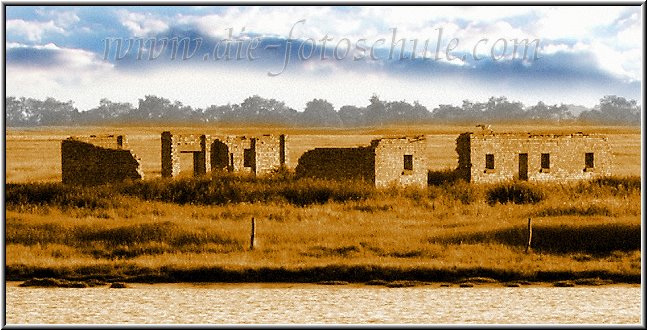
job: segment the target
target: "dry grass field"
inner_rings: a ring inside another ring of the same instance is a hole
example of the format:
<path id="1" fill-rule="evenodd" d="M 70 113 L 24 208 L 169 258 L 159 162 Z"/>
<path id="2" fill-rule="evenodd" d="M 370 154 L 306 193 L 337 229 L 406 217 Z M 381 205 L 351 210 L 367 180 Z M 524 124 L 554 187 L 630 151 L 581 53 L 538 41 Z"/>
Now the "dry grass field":
<path id="1" fill-rule="evenodd" d="M 279 128 L 214 128 L 204 127 L 61 127 L 50 128 L 7 129 L 6 138 L 6 182 L 55 182 L 61 180 L 61 163 L 60 146 L 61 140 L 73 135 L 108 134 L 125 134 L 134 153 L 141 158 L 144 172 L 146 178 L 159 177 L 161 169 L 160 138 L 161 131 L 168 130 L 178 134 L 248 135 L 261 134 L 288 134 L 288 165 L 292 168 L 296 166 L 299 157 L 306 151 L 316 147 L 350 147 L 366 145 L 373 139 L 383 136 L 397 136 L 427 134 L 430 170 L 441 170 L 455 168 L 457 163 L 457 154 L 455 150 L 455 140 L 458 134 L 479 129 L 471 126 L 447 126 L 391 127 L 371 129 L 301 129 Z M 614 175 L 623 176 L 631 175 L 639 176 L 641 172 L 640 143 L 640 127 L 558 126 L 504 126 L 494 127 L 495 131 L 507 132 L 560 133 L 580 132 L 605 134 L 609 137 L 614 156 Z"/>
<path id="2" fill-rule="evenodd" d="M 6 137 L 7 183 L 6 196 L 6 278 L 16 280 L 37 277 L 86 278 L 139 281 L 307 281 L 335 280 L 366 281 L 370 279 L 448 281 L 471 276 L 489 276 L 503 281 L 520 280 L 543 281 L 600 277 L 620 282 L 640 282 L 641 252 L 640 129 L 623 127 L 508 127 L 494 128 L 499 131 L 526 131 L 546 133 L 586 132 L 607 134 L 613 146 L 616 178 L 584 183 L 522 186 L 524 196 L 540 195 L 539 200 L 517 204 L 496 202 L 499 186 L 475 186 L 459 182 L 419 189 L 380 190 L 360 185 L 307 182 L 278 178 L 269 181 L 247 178 L 160 180 L 160 128 L 84 128 L 8 129 Z M 92 188 L 70 188 L 55 182 L 60 181 L 60 141 L 71 135 L 102 134 L 126 134 L 131 148 L 143 160 L 145 182 Z M 170 128 L 179 133 L 245 134 L 288 133 L 289 163 L 293 168 L 302 152 L 315 147 L 365 145 L 374 137 L 411 134 L 428 134 L 431 171 L 456 167 L 455 137 L 473 127 L 426 126 L 417 128 L 401 127 L 357 130 L 307 130 L 268 128 L 243 128 L 211 129 L 207 127 Z M 527 219 L 533 218 L 533 253 L 525 253 Z M 255 217 L 257 225 L 257 244 L 254 250 L 249 249 L 250 218 Z"/>

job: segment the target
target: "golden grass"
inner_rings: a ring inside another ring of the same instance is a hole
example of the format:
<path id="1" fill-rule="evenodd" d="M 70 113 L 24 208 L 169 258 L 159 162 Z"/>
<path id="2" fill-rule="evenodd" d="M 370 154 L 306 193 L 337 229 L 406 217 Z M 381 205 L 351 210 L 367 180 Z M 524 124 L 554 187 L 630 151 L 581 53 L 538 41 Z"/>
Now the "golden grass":
<path id="1" fill-rule="evenodd" d="M 23 279 L 37 275 L 68 276 L 98 276 L 122 278 L 139 275 L 166 280 L 256 280 L 276 276 L 277 280 L 429 279 L 448 280 L 447 276 L 479 275 L 534 279 L 549 278 L 564 279 L 587 276 L 607 276 L 623 282 L 640 279 L 641 251 L 634 243 L 617 250 L 593 251 L 564 245 L 565 252 L 539 248 L 529 255 L 514 235 L 522 235 L 529 216 L 536 229 L 534 239 L 540 245 L 542 232 L 563 228 L 565 232 L 577 235 L 578 230 L 602 237 L 615 247 L 622 243 L 604 235 L 611 230 L 633 242 L 640 229 L 641 204 L 640 189 L 620 193 L 610 188 L 547 187 L 547 198 L 536 204 L 487 204 L 484 189 L 460 184 L 375 194 L 364 200 L 298 206 L 284 201 L 211 205 L 182 205 L 119 195 L 111 202 L 93 209 L 52 205 L 13 205 L 6 208 L 6 262 L 8 278 Z M 436 125 L 355 129 L 324 129 L 205 127 L 53 127 L 6 130 L 6 182 L 60 182 L 60 141 L 71 135 L 106 134 L 126 134 L 132 150 L 140 157 L 147 180 L 160 176 L 160 133 L 165 130 L 181 133 L 238 134 L 284 133 L 289 135 L 289 165 L 293 168 L 302 152 L 315 147 L 349 147 L 368 144 L 371 139 L 385 135 L 428 134 L 430 170 L 450 169 L 456 166 L 455 138 L 459 133 L 475 130 L 473 126 L 446 126 Z M 495 131 L 549 133 L 585 132 L 607 134 L 612 145 L 614 157 L 614 174 L 620 176 L 640 176 L 640 128 L 632 127 L 505 125 Z M 136 232 L 136 228 L 157 228 L 161 238 L 128 236 L 133 242 L 110 239 L 111 235 Z M 256 250 L 249 251 L 250 219 L 256 218 Z"/>
<path id="2" fill-rule="evenodd" d="M 640 190 L 619 190 L 590 184 L 581 186 L 546 186 L 548 198 L 536 204 L 488 204 L 482 194 L 466 205 L 456 196 L 446 193 L 450 187 L 430 187 L 422 191 L 406 190 L 379 192 L 365 200 L 314 204 L 302 207 L 284 202 L 256 203 L 232 203 L 220 205 L 183 205 L 125 197 L 116 204 L 90 209 L 49 205 L 9 205 L 6 214 L 7 269 L 9 278 L 20 278 L 42 273 L 105 276 L 161 276 L 167 280 L 188 280 L 193 276 L 200 280 L 265 279 L 269 276 L 288 276 L 283 279 L 316 279 L 320 280 L 385 278 L 430 276 L 439 280 L 446 280 L 444 276 L 465 274 L 534 279 L 543 276 L 553 276 L 560 279 L 594 275 L 632 281 L 640 277 Z M 574 242 L 585 233 L 587 241 L 599 241 L 602 248 L 566 244 L 569 240 L 541 244 L 543 234 L 552 231 L 568 235 Z M 532 254 L 525 254 L 525 226 L 528 217 L 532 217 L 535 228 L 534 240 L 538 246 Z M 256 219 L 257 246 L 253 251 L 248 248 L 251 217 Z M 266 268 L 274 272 L 283 271 L 287 273 L 263 273 Z M 337 271 L 342 278 L 330 278 Z M 585 207 L 596 205 L 592 212 Z"/>

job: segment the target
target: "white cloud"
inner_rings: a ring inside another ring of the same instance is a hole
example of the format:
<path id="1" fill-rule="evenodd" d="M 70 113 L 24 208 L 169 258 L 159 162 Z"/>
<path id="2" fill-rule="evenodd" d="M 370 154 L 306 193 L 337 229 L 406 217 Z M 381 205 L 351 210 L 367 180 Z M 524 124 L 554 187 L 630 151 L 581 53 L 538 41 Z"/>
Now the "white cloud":
<path id="1" fill-rule="evenodd" d="M 254 33 L 266 36 L 287 38 L 294 26 L 294 38 L 309 38 L 320 39 L 326 35 L 349 36 L 341 32 L 351 32 L 361 28 L 360 22 L 339 17 L 330 7 L 323 7 L 315 9 L 304 7 L 232 7 L 220 14 L 204 15 L 186 15 L 180 14 L 173 20 L 183 26 L 192 26 L 205 35 L 213 37 L 226 37 L 229 29 L 233 29 L 234 36 L 238 36 L 244 27 L 246 33 Z M 305 23 L 296 23 L 303 19 Z"/>
<path id="2" fill-rule="evenodd" d="M 7 65 L 7 71 L 11 68 L 19 67 L 26 72 L 28 71 L 40 74 L 49 74 L 76 77 L 81 80 L 89 75 L 100 74 L 111 70 L 114 66 L 113 64 L 103 60 L 95 53 L 81 49 L 68 48 L 60 47 L 52 43 L 41 45 L 29 45 L 18 43 L 7 43 L 6 47 L 9 55 L 13 49 L 27 49 L 37 53 L 40 51 L 47 51 L 48 65 L 44 67 L 35 62 L 28 65 L 15 64 L 10 61 Z"/>
<path id="3" fill-rule="evenodd" d="M 614 38 L 618 46 L 625 48 L 641 48 L 642 39 L 642 35 L 643 31 L 641 25 L 642 21 L 641 12 L 637 12 L 632 14 L 629 18 L 618 23 L 618 25 L 623 27 L 618 33 L 616 38 Z"/>
<path id="4" fill-rule="evenodd" d="M 365 106 L 373 93 L 385 100 L 417 100 L 430 109 L 440 104 L 461 104 L 462 100 L 484 101 L 491 96 L 504 95 L 513 100 L 519 100 L 527 104 L 535 104 L 539 99 L 549 103 L 575 103 L 590 106 L 595 105 L 602 94 L 623 94 L 615 89 L 611 90 L 604 86 L 583 85 L 566 88 L 558 82 L 549 86 L 535 87 L 511 85 L 502 80 L 494 79 L 485 85 L 470 75 L 447 77 L 442 75 L 416 78 L 403 75 L 394 75 L 387 72 L 349 72 L 337 68 L 334 63 L 326 63 L 326 67 L 314 65 L 311 72 L 286 72 L 276 77 L 267 77 L 267 71 L 274 68 L 265 68 L 259 71 L 242 70 L 219 66 L 198 68 L 187 66 L 148 70 L 144 78 L 139 72 L 132 73 L 116 70 L 76 70 L 50 69 L 46 71 L 27 70 L 11 66 L 7 67 L 7 94 L 41 98 L 52 96 L 64 100 L 72 99 L 80 109 L 89 109 L 97 106 L 100 99 L 105 97 L 114 101 L 135 103 L 145 95 L 157 95 L 195 107 L 205 107 L 213 104 L 240 103 L 247 97 L 255 94 L 284 101 L 289 106 L 301 111 L 307 102 L 315 98 L 325 98 L 338 108 L 344 105 Z M 340 86 L 353 86 L 340 92 Z M 628 97 L 636 97 L 632 95 L 622 95 Z"/>
<path id="5" fill-rule="evenodd" d="M 45 11 L 37 9 L 36 12 L 47 19 L 43 21 L 28 21 L 21 19 L 11 19 L 6 22 L 7 35 L 12 38 L 19 37 L 25 38 L 25 40 L 38 43 L 42 41 L 52 34 L 57 34 L 68 35 L 69 33 L 68 29 L 81 20 L 74 11 Z"/>
<path id="6" fill-rule="evenodd" d="M 55 33 L 64 34 L 65 30 L 54 23 L 54 21 L 41 22 L 37 21 L 27 21 L 20 19 L 7 20 L 6 25 L 7 35 L 12 37 L 19 36 L 23 37 L 32 42 L 39 42 L 48 34 Z"/>
<path id="7" fill-rule="evenodd" d="M 71 26 L 79 22 L 81 20 L 80 19 L 74 11 L 56 11 L 51 13 L 51 15 L 55 17 L 55 21 L 58 26 L 67 27 Z"/>
<path id="8" fill-rule="evenodd" d="M 47 19 L 54 21 L 57 26 L 62 27 L 68 27 L 73 25 L 80 21 L 80 19 L 77 14 L 75 10 L 45 10 L 41 8 L 37 8 L 35 11 L 37 14 Z"/>
<path id="9" fill-rule="evenodd" d="M 120 19 L 120 23 L 132 33 L 134 37 L 145 37 L 150 36 L 167 31 L 169 27 L 168 22 L 164 18 L 148 13 L 145 14 L 129 12 L 126 10 L 118 10 L 117 13 Z"/>
<path id="10" fill-rule="evenodd" d="M 536 10 L 540 18 L 528 27 L 536 35 L 545 39 L 590 39 L 595 37 L 596 29 L 610 26 L 620 15 L 627 8 L 620 6 L 592 6 L 588 7 L 580 6 L 563 6 L 559 7 L 541 7 Z"/>
<path id="11" fill-rule="evenodd" d="M 455 7 L 321 7 L 280 6 L 276 7 L 230 7 L 218 14 L 200 14 L 200 8 L 190 15 L 131 12 L 125 9 L 117 11 L 117 20 L 135 36 L 146 37 L 163 33 L 174 27 L 193 29 L 209 36 L 218 37 L 226 36 L 230 27 L 237 37 L 244 26 L 245 32 L 269 36 L 287 38 L 290 30 L 297 21 L 305 19 L 305 23 L 295 26 L 295 38 L 319 40 L 325 36 L 334 37 L 333 46 L 342 38 L 349 38 L 353 46 L 362 37 L 368 46 L 381 37 L 386 39 L 385 48 L 389 48 L 392 35 L 390 28 L 397 28 L 397 39 L 418 39 L 420 47 L 429 38 L 429 55 L 434 55 L 439 28 L 443 29 L 441 54 L 451 38 L 459 38 L 459 45 L 455 51 L 471 53 L 478 40 L 488 38 L 488 43 L 481 43 L 477 55 L 489 56 L 491 47 L 498 38 L 507 39 L 509 48 L 511 39 L 540 39 L 544 55 L 567 53 L 591 54 L 597 61 L 597 67 L 591 67 L 591 71 L 600 69 L 624 80 L 640 80 L 642 72 L 642 15 L 639 7 L 547 7 L 543 6 Z M 58 67 L 41 70 L 7 66 L 7 89 L 15 91 L 47 91 L 60 98 L 85 99 L 91 108 L 103 97 L 136 103 L 137 98 L 147 94 L 156 94 L 194 104 L 224 103 L 222 96 L 227 95 L 230 102 L 239 102 L 249 95 L 258 94 L 287 101 L 293 107 L 301 109 L 306 102 L 315 97 L 329 98 L 337 106 L 345 104 L 363 105 L 373 92 L 390 99 L 419 99 L 429 107 L 439 103 L 459 103 L 462 98 L 482 99 L 492 95 L 507 95 L 512 98 L 523 93 L 494 84 L 483 85 L 470 80 L 468 74 L 461 81 L 434 80 L 434 86 L 443 85 L 442 89 L 431 92 L 428 80 L 412 83 L 410 77 L 397 78 L 385 73 L 366 74 L 344 73 L 341 66 L 316 60 L 303 66 L 310 74 L 291 78 L 288 74 L 269 79 L 266 73 L 221 70 L 169 69 L 149 74 L 144 85 L 141 75 L 118 72 L 91 52 L 47 44 L 39 47 L 55 50 Z M 79 27 L 83 21 L 75 11 L 43 11 L 43 22 L 14 19 L 7 21 L 7 47 L 26 47 L 11 42 L 26 42 L 48 43 L 51 34 L 88 33 L 87 27 Z M 572 92 L 558 90 L 562 85 L 556 82 L 557 90 L 548 85 L 541 91 L 533 90 L 532 99 L 541 98 L 548 102 L 571 101 Z M 594 94 L 594 103 L 606 87 L 613 94 L 612 86 L 601 86 L 598 90 L 578 91 L 579 103 Z M 218 87 L 219 95 L 214 95 L 213 76 L 226 77 Z M 353 90 L 339 94 L 339 84 L 352 84 Z M 464 65 L 461 61 L 453 60 L 449 64 Z M 372 64 L 380 68 L 384 63 L 379 61 Z M 306 91 L 297 86 L 310 86 Z M 420 55 L 425 50 L 417 48 Z M 193 86 L 188 92 L 186 86 Z"/>
<path id="12" fill-rule="evenodd" d="M 592 44 L 585 46 L 596 58 L 600 67 L 604 70 L 620 78 L 627 78 L 640 81 L 641 71 L 634 66 L 636 60 L 641 59 L 636 56 L 640 54 L 637 51 L 620 51 L 613 48 L 606 44 L 599 42 L 593 42 Z"/>

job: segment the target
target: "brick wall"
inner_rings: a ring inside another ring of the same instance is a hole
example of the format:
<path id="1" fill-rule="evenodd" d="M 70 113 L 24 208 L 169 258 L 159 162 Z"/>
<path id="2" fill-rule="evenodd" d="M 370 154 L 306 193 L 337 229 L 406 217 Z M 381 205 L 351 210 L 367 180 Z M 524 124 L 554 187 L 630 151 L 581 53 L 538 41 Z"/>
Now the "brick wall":
<path id="1" fill-rule="evenodd" d="M 118 149 L 128 149 L 128 143 L 126 137 L 123 135 L 114 135 L 111 134 L 107 135 L 100 135 L 78 136 L 70 137 L 74 139 L 74 140 L 92 144 L 92 145 L 101 147 L 105 148 Z"/>
<path id="2" fill-rule="evenodd" d="M 310 177 L 335 180 L 361 180 L 373 183 L 375 179 L 375 153 L 373 147 L 359 147 L 357 148 L 315 148 L 304 153 L 299 159 L 295 170 L 298 177 Z"/>
<path id="3" fill-rule="evenodd" d="M 202 175 L 212 171 L 224 171 L 250 173 L 261 175 L 269 173 L 286 163 L 287 156 L 286 137 L 283 135 L 279 136 L 265 135 L 258 137 L 235 136 L 215 137 L 208 135 L 174 135 L 169 132 L 163 132 L 161 138 L 162 173 L 162 177 L 174 177 L 180 173 L 181 168 L 189 165 L 180 163 L 179 153 L 193 153 L 193 161 L 194 175 Z"/>
<path id="4" fill-rule="evenodd" d="M 162 133 L 161 138 L 161 157 L 162 177 L 173 177 L 178 175 L 183 167 L 189 166 L 180 162 L 180 153 L 192 153 L 193 161 L 192 167 L 195 175 L 203 175 L 210 167 L 210 157 L 208 157 L 210 150 L 209 136 L 205 135 L 174 135 L 167 131 Z"/>
<path id="5" fill-rule="evenodd" d="M 425 187 L 427 184 L 428 166 L 425 154 L 426 142 L 423 137 L 415 138 L 388 138 L 373 140 L 370 146 L 353 148 L 318 148 L 306 152 L 299 159 L 296 169 L 297 177 L 313 177 L 337 180 L 363 180 L 373 183 L 376 187 L 399 186 L 412 186 Z M 410 169 L 405 169 L 405 157 L 410 157 L 409 161 Z"/>
<path id="6" fill-rule="evenodd" d="M 114 182 L 118 182 L 130 179 L 143 179 L 143 173 L 140 165 L 140 161 L 131 151 L 122 148 L 126 145 L 124 136 L 112 136 L 94 137 L 71 137 L 61 142 L 62 182 L 66 184 L 93 185 Z"/>
<path id="7" fill-rule="evenodd" d="M 286 141 L 285 135 L 281 135 L 277 137 L 269 135 L 263 135 L 255 138 L 255 173 L 258 175 L 268 174 L 284 165 L 287 158 L 285 145 Z"/>
<path id="8" fill-rule="evenodd" d="M 410 186 L 427 187 L 428 167 L 426 152 L 426 141 L 424 137 L 408 138 L 386 138 L 372 141 L 372 146 L 375 151 L 375 183 L 376 187 L 385 187 L 393 185 L 398 186 Z M 410 169 L 405 168 L 405 162 L 409 162 Z M 409 160 L 404 159 L 409 156 Z"/>
<path id="9" fill-rule="evenodd" d="M 179 153 L 176 147 L 175 137 L 169 132 L 168 131 L 161 133 L 161 177 L 172 177 L 178 175 L 180 172 Z"/>
<path id="10" fill-rule="evenodd" d="M 599 135 L 590 135 L 579 133 L 567 135 L 498 134 L 492 133 L 463 133 L 457 140 L 457 151 L 459 155 L 459 165 L 458 170 L 462 177 L 471 182 L 478 183 L 487 183 L 526 178 L 528 181 L 559 182 L 589 179 L 600 176 L 610 175 L 612 157 L 607 138 Z M 593 167 L 586 168 L 585 159 L 587 153 L 593 154 Z M 486 168 L 486 154 L 493 159 L 493 168 Z M 549 164 L 544 164 L 546 168 L 542 168 L 542 154 L 545 154 Z"/>
<path id="11" fill-rule="evenodd" d="M 229 147 L 229 157 L 230 171 L 234 172 L 249 173 L 254 173 L 255 156 L 253 152 L 248 151 L 248 159 L 247 166 L 245 166 L 245 150 L 253 150 L 253 145 L 254 143 L 253 138 L 244 136 L 228 136 L 222 140 Z"/>
<path id="12" fill-rule="evenodd" d="M 458 155 L 458 165 L 456 170 L 457 176 L 463 179 L 468 182 L 471 182 L 471 145 L 470 145 L 472 133 L 461 133 L 456 140 L 456 151 Z"/>

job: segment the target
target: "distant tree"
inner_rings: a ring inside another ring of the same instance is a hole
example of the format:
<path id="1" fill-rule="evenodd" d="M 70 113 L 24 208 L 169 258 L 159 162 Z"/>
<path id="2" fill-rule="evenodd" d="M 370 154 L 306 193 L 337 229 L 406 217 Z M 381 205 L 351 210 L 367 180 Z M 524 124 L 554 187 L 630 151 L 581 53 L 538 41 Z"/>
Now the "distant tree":
<path id="1" fill-rule="evenodd" d="M 368 123 L 366 119 L 366 107 L 359 107 L 347 105 L 341 107 L 338 114 L 345 127 L 358 127 L 367 125 Z"/>
<path id="2" fill-rule="evenodd" d="M 301 122 L 306 125 L 311 126 L 340 127 L 343 123 L 338 114 L 331 103 L 323 99 L 314 99 L 307 103 L 303 113 L 300 114 Z"/>
<path id="3" fill-rule="evenodd" d="M 467 117 L 463 108 L 457 106 L 445 104 L 440 104 L 437 108 L 433 109 L 432 114 L 431 113 L 432 118 L 437 119 L 443 121 L 456 121 L 463 120 Z"/>
<path id="4" fill-rule="evenodd" d="M 388 123 L 417 123 L 429 119 L 430 115 L 429 111 L 416 100 L 413 105 L 404 101 L 386 102 L 386 117 L 383 119 Z"/>
<path id="5" fill-rule="evenodd" d="M 504 95 L 499 97 L 491 97 L 486 104 L 485 110 L 483 114 L 485 119 L 489 121 L 512 121 L 524 119 L 525 115 L 525 111 L 523 109 L 523 104 L 520 102 L 510 102 Z"/>
<path id="6" fill-rule="evenodd" d="M 62 102 L 50 97 L 47 98 L 43 101 L 31 98 L 19 98 L 11 97 L 6 99 L 7 123 L 8 126 L 41 126 L 74 125 L 78 125 L 79 112 L 73 105 L 73 101 Z"/>
<path id="7" fill-rule="evenodd" d="M 464 115 L 464 120 L 468 121 L 477 122 L 481 122 L 485 119 L 490 119 L 486 117 L 486 113 L 487 103 L 482 103 L 478 102 L 474 103 L 468 100 L 463 100 L 461 108 L 462 108 Z"/>
<path id="8" fill-rule="evenodd" d="M 212 105 L 203 110 L 184 105 L 179 101 L 173 101 L 159 96 L 148 95 L 140 99 L 136 108 L 130 103 L 113 102 L 105 98 L 101 99 L 97 107 L 80 113 L 74 106 L 72 101 L 62 102 L 50 97 L 43 100 L 12 96 L 5 99 L 6 123 L 7 127 L 24 126 L 65 125 L 95 125 L 121 123 L 144 123 L 159 124 L 213 122 L 239 124 L 295 125 L 299 123 L 313 126 L 346 127 L 353 127 L 399 123 L 421 123 L 432 119 L 449 122 L 480 123 L 532 120 L 559 121 L 575 119 L 568 105 L 548 105 L 540 100 L 536 105 L 525 108 L 521 102 L 508 100 L 505 96 L 491 97 L 485 102 L 475 102 L 464 100 L 461 106 L 441 104 L 431 112 L 417 101 L 412 104 L 405 101 L 383 101 L 376 95 L 372 95 L 366 107 L 342 106 L 337 113 L 331 103 L 322 99 L 314 99 L 307 103 L 303 112 L 299 112 L 287 106 L 284 102 L 255 95 L 249 97 L 239 104 Z M 640 124 L 641 107 L 636 101 L 613 95 L 607 95 L 600 99 L 599 104 L 589 111 L 584 107 L 577 118 L 581 121 L 602 124 Z"/>
<path id="9" fill-rule="evenodd" d="M 151 95 L 146 95 L 144 99 L 139 99 L 139 104 L 137 109 L 133 114 L 130 119 L 136 122 L 153 123 L 189 123 L 201 120 L 201 113 L 193 110 L 190 106 L 185 106 L 179 101 L 172 102 L 168 99 Z"/>
<path id="10" fill-rule="evenodd" d="M 536 105 L 531 107 L 526 110 L 526 116 L 528 119 L 537 120 L 560 121 L 573 119 L 574 118 L 572 114 L 569 110 L 568 106 L 563 104 L 559 105 L 553 105 L 547 106 L 544 102 L 540 101 Z"/>
<path id="11" fill-rule="evenodd" d="M 167 99 L 151 95 L 146 95 L 143 99 L 139 99 L 137 111 L 133 113 L 131 117 L 134 121 L 149 122 L 161 122 L 164 118 L 166 113 L 170 111 L 172 107 L 171 101 Z"/>
<path id="12" fill-rule="evenodd" d="M 414 103 L 410 113 L 411 114 L 411 118 L 415 120 L 429 120 L 431 117 L 431 111 L 416 100 Z"/>
<path id="13" fill-rule="evenodd" d="M 26 99 L 23 97 L 19 98 L 13 97 L 7 97 L 5 102 L 6 120 L 6 125 L 10 127 L 27 126 L 31 124 L 30 120 L 32 116 L 30 109 L 26 107 Z"/>
<path id="14" fill-rule="evenodd" d="M 578 118 L 582 121 L 603 124 L 640 124 L 640 117 L 641 107 L 638 105 L 636 100 L 627 100 L 626 98 L 613 95 L 607 95 L 600 99 L 600 103 L 593 109 L 589 111 L 583 111 Z"/>
<path id="15" fill-rule="evenodd" d="M 246 98 L 238 107 L 233 107 L 232 116 L 231 120 L 234 122 L 242 123 L 270 124 L 275 125 L 279 124 L 290 125 L 294 125 L 297 118 L 297 111 L 286 106 L 284 102 L 278 101 L 274 99 L 266 99 L 256 95 Z"/>
<path id="16" fill-rule="evenodd" d="M 79 117 L 79 111 L 73 105 L 73 101 L 62 102 L 50 97 L 41 102 L 35 102 L 39 105 L 40 115 L 39 121 L 41 125 L 78 125 L 77 120 Z"/>
<path id="17" fill-rule="evenodd" d="M 127 122 L 135 109 L 131 103 L 125 103 L 113 102 L 105 98 L 101 99 L 98 107 L 91 109 L 80 114 L 80 121 L 85 124 L 97 124 L 120 123 Z"/>
<path id="18" fill-rule="evenodd" d="M 231 103 L 226 105 L 216 106 L 217 105 L 212 105 L 206 108 L 203 112 L 203 117 L 206 122 L 225 122 L 230 119 L 232 115 L 233 109 Z"/>
<path id="19" fill-rule="evenodd" d="M 377 124 L 381 124 L 385 122 L 388 118 L 387 113 L 387 107 L 386 102 L 380 100 L 377 95 L 373 95 L 369 100 L 370 104 L 366 108 L 365 117 L 367 123 L 372 125 Z"/>

